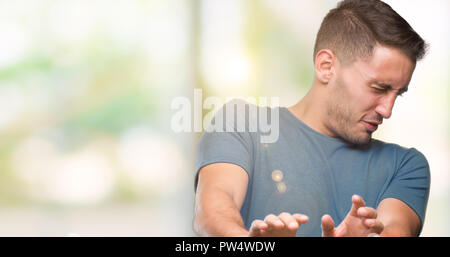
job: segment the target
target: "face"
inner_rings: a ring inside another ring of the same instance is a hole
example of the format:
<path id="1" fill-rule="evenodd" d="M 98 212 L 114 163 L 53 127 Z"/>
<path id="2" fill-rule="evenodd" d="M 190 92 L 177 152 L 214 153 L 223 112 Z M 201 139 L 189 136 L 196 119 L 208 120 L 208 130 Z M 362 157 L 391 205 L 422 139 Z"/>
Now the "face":
<path id="1" fill-rule="evenodd" d="M 374 49 L 373 55 L 367 60 L 358 60 L 346 66 L 340 66 L 338 63 L 335 67 L 335 76 L 330 80 L 329 87 L 329 97 L 326 108 L 326 118 L 325 125 L 331 135 L 341 138 L 353 144 L 366 144 L 370 142 L 372 134 L 383 121 L 391 116 L 394 103 L 397 97 L 407 91 L 408 86 L 413 72 L 415 68 L 415 64 L 405 55 L 397 49 L 378 45 Z"/>

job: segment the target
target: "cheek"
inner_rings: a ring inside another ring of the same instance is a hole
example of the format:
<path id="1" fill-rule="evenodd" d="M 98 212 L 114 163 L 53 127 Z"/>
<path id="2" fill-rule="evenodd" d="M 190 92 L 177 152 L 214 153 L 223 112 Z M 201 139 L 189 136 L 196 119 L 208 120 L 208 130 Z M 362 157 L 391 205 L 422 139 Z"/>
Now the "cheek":
<path id="1" fill-rule="evenodd" d="M 356 110 L 360 112 L 365 113 L 371 112 L 375 109 L 376 105 L 376 99 L 372 97 L 362 97 L 355 100 L 357 101 L 355 104 L 355 110 Z"/>
<path id="2" fill-rule="evenodd" d="M 376 106 L 378 100 L 376 95 L 372 93 L 365 83 L 368 83 L 357 77 L 350 75 L 352 74 L 343 73 L 343 75 L 336 78 L 336 85 L 335 89 L 332 93 L 335 102 L 339 104 L 341 113 L 347 117 L 347 120 L 359 120 L 367 114 L 373 113 Z"/>
<path id="3" fill-rule="evenodd" d="M 372 113 L 375 109 L 379 100 L 377 95 L 373 94 L 370 90 L 363 87 L 358 90 L 353 91 L 352 96 L 352 107 L 354 112 L 359 112 L 360 116 L 365 114 L 366 113 Z"/>

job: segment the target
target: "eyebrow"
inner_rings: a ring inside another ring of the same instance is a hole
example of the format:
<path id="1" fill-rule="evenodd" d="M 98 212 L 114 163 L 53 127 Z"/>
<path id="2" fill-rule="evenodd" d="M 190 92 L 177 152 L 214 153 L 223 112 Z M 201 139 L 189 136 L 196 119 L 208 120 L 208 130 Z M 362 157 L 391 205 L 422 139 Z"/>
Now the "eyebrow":
<path id="1" fill-rule="evenodd" d="M 390 84 L 379 82 L 375 82 L 375 84 L 381 87 L 386 90 L 392 90 L 392 86 Z M 405 87 L 399 90 L 398 94 L 402 94 L 408 91 L 408 86 Z"/>

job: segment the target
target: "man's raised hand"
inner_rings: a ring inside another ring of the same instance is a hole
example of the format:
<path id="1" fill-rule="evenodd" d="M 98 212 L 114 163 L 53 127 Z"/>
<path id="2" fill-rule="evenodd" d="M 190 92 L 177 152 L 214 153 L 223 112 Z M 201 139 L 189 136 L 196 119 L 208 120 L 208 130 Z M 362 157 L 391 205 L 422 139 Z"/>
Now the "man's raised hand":
<path id="1" fill-rule="evenodd" d="M 322 224 L 322 235 L 325 237 L 340 237 L 344 236 L 359 237 L 366 237 L 370 234 L 379 234 L 383 231 L 384 227 L 382 223 L 377 219 L 377 212 L 374 208 L 366 207 L 362 198 L 357 195 L 353 195 L 352 200 L 353 204 L 351 209 L 345 218 L 338 227 L 334 228 L 334 222 L 330 215 L 324 215 L 321 220 Z"/>
<path id="2" fill-rule="evenodd" d="M 253 221 L 249 231 L 249 236 L 256 237 L 281 237 L 296 236 L 297 231 L 301 225 L 306 223 L 309 219 L 306 215 L 300 214 L 290 214 L 286 212 L 282 212 L 278 217 L 272 214 L 266 216 L 264 220 L 255 220 Z"/>

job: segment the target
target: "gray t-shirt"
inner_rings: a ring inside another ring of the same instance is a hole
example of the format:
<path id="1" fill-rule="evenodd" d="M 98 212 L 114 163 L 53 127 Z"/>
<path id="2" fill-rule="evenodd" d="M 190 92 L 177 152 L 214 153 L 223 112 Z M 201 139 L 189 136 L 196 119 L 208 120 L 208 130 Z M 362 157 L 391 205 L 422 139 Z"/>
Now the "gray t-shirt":
<path id="1" fill-rule="evenodd" d="M 198 171 L 204 166 L 219 162 L 232 163 L 240 166 L 248 173 L 249 179 L 246 197 L 240 211 L 247 230 L 255 219 L 262 219 L 269 214 L 278 215 L 282 212 L 301 213 L 309 216 L 309 222 L 301 226 L 296 236 L 321 236 L 321 217 L 328 213 L 333 219 L 336 226 L 341 223 L 351 208 L 351 197 L 355 194 L 360 195 L 368 206 L 376 209 L 379 203 L 386 198 L 396 198 L 407 204 L 419 216 L 422 228 L 429 194 L 430 178 L 429 164 L 423 154 L 413 148 L 407 149 L 395 144 L 390 144 L 374 139 L 367 145 L 353 146 L 337 138 L 332 138 L 315 131 L 296 117 L 287 108 L 279 107 L 279 139 L 274 143 L 261 143 L 260 132 L 203 132 L 197 147 L 196 173 L 195 185 L 196 187 Z M 258 107 L 259 112 L 263 107 Z"/>

